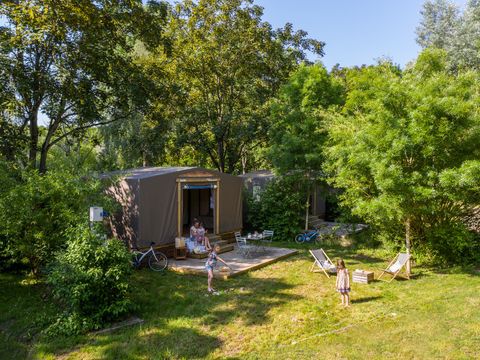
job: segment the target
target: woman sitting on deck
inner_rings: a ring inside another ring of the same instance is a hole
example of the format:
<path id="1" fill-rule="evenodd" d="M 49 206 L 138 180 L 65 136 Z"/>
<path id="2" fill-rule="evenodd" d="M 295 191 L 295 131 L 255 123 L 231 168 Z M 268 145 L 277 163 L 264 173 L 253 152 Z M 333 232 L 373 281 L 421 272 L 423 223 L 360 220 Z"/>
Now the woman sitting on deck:
<path id="1" fill-rule="evenodd" d="M 206 251 L 210 251 L 212 249 L 210 245 L 209 239 L 206 235 L 205 237 L 206 232 L 207 232 L 203 226 L 203 223 L 201 222 L 197 219 L 195 219 L 192 226 L 190 230 L 190 236 L 198 245 L 205 246 Z"/>

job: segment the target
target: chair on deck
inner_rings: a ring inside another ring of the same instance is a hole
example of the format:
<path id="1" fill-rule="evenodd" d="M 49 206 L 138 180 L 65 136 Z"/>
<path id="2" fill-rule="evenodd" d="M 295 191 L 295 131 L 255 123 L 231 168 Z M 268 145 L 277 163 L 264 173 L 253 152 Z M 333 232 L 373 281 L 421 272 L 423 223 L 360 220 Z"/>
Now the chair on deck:
<path id="1" fill-rule="evenodd" d="M 266 246 L 270 246 L 273 240 L 274 232 L 275 231 L 269 230 L 264 230 L 262 234 L 262 239 L 263 249 L 265 252 L 265 248 Z"/>
<path id="2" fill-rule="evenodd" d="M 336 272 L 336 268 L 323 249 L 318 249 L 320 250 L 309 250 L 315 260 L 311 267 L 310 271 L 317 272 L 318 272 L 318 270 L 314 270 L 315 266 L 319 267 L 327 277 L 330 277 L 328 273 L 329 272 L 337 273 Z"/>
<path id="3" fill-rule="evenodd" d="M 390 282 L 397 276 L 407 263 L 409 260 L 411 256 L 411 254 L 404 253 L 400 253 L 395 256 L 395 257 L 390 263 L 385 270 L 384 269 L 378 278 L 379 279 L 386 273 L 392 275 L 392 279 L 388 280 Z M 406 276 L 409 280 L 410 279 L 410 275 L 405 271 Z"/>
<path id="4" fill-rule="evenodd" d="M 235 237 L 238 248 L 243 257 L 248 257 L 253 248 L 253 246 L 248 244 L 246 238 L 241 236 L 240 232 L 235 232 Z"/>

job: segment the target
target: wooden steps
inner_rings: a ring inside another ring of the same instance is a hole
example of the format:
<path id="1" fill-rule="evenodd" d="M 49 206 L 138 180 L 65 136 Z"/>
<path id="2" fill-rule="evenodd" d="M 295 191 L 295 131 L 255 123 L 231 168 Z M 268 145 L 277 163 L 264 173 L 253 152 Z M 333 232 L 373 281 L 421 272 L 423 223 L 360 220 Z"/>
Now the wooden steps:
<path id="1" fill-rule="evenodd" d="M 314 229 L 318 227 L 320 227 L 326 222 L 318 216 L 316 216 L 310 215 L 308 218 L 308 225 L 309 229 Z"/>
<path id="2" fill-rule="evenodd" d="M 219 254 L 235 250 L 234 249 L 234 245 L 230 244 L 223 244 L 225 245 L 220 245 L 221 247 L 218 253 Z M 208 252 L 200 254 L 190 253 L 188 255 L 189 258 L 199 259 L 203 259 L 208 257 Z"/>
<path id="3" fill-rule="evenodd" d="M 216 244 L 220 244 L 220 249 L 219 254 L 234 250 L 234 245 L 232 245 L 236 243 L 234 232 L 229 232 L 221 234 L 207 234 L 207 238 L 208 237 L 212 246 Z M 174 257 L 174 252 L 175 248 L 174 244 L 168 244 L 164 245 L 160 245 L 153 247 L 156 249 L 164 253 L 169 258 Z M 188 257 L 199 259 L 207 258 L 208 253 L 204 254 L 188 254 Z M 149 250 L 146 248 L 142 250 Z"/>
<path id="4" fill-rule="evenodd" d="M 235 250 L 234 249 L 234 245 L 230 242 L 227 240 L 222 240 L 223 236 L 215 235 L 208 236 L 211 246 L 219 245 L 220 249 L 218 253 L 219 254 L 227 252 Z M 208 258 L 208 253 L 198 254 L 197 254 L 191 253 L 193 254 L 188 254 L 188 257 L 198 259 Z"/>
<path id="5" fill-rule="evenodd" d="M 225 241 L 230 244 L 235 243 L 236 243 L 235 235 L 234 232 L 229 232 L 221 234 L 221 239 Z"/>
<path id="6" fill-rule="evenodd" d="M 219 235 L 209 234 L 205 235 L 207 236 L 212 244 L 221 240 L 222 240 L 221 236 Z"/>

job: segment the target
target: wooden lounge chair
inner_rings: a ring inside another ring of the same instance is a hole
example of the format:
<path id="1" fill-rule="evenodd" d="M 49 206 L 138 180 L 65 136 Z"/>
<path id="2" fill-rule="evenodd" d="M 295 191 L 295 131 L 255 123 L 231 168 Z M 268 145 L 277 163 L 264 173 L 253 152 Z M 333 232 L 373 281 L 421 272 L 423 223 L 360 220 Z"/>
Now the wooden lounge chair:
<path id="1" fill-rule="evenodd" d="M 330 259 L 323 249 L 318 249 L 320 250 L 309 250 L 315 260 L 311 267 L 310 271 L 315 272 L 319 272 L 318 268 L 316 271 L 315 266 L 319 267 L 322 272 L 328 277 L 330 277 L 328 273 L 329 272 L 336 272 L 336 268 L 335 266 Z"/>
<path id="2" fill-rule="evenodd" d="M 379 279 L 386 273 L 387 273 L 393 276 L 392 277 L 389 281 L 390 282 L 396 277 L 405 266 L 409 260 L 411 256 L 410 254 L 404 253 L 400 253 L 395 256 L 395 257 L 390 263 L 387 267 L 388 268 L 384 269 L 378 278 Z M 410 274 L 406 271 L 405 270 L 405 274 L 408 279 L 410 279 Z"/>

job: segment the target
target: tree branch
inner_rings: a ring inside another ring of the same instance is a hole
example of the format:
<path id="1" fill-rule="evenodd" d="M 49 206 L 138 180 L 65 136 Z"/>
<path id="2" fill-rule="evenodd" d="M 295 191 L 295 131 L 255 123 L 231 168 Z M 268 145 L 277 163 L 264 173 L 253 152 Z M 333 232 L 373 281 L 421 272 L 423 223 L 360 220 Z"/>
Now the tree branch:
<path id="1" fill-rule="evenodd" d="M 105 125 L 113 123 L 119 121 L 128 117 L 128 115 L 116 118 L 106 121 L 93 123 L 86 125 L 80 126 L 70 130 L 56 138 L 50 142 L 50 147 L 54 145 L 63 139 L 72 134 L 76 132 L 90 128 L 97 126 Z"/>

